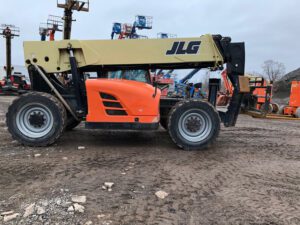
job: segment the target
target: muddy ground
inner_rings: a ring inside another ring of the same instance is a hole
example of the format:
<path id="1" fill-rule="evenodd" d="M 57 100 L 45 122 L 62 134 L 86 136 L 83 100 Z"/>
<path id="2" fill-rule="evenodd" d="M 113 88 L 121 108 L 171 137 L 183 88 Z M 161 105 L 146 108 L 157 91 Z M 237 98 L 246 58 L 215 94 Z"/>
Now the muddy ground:
<path id="1" fill-rule="evenodd" d="M 0 224 L 85 224 L 124 224 L 128 225 L 141 224 L 160 224 L 164 225 L 175 224 L 185 225 L 212 224 L 300 224 L 300 122 L 290 121 L 275 121 L 254 119 L 247 116 L 241 116 L 236 128 L 223 128 L 219 138 L 215 146 L 205 151 L 195 152 L 186 152 L 178 150 L 173 144 L 164 130 L 151 133 L 145 132 L 133 132 L 129 133 L 86 130 L 81 127 L 64 135 L 56 145 L 48 148 L 32 148 L 24 147 L 13 141 L 5 128 L 4 115 L 11 98 L 0 96 L 0 212 L 13 210 L 21 215 L 7 223 L 0 216 Z M 72 195 L 87 196 L 87 202 L 82 204 L 85 208 L 84 213 L 67 212 Z M 25 210 L 32 202 L 46 211 L 40 215 L 35 212 L 24 219 L 23 215 Z M 111 192 L 102 189 L 103 182 L 115 182 Z M 163 200 L 156 197 L 155 193 L 161 190 L 170 194 Z M 85 149 L 78 150 L 78 146 L 85 146 Z"/>

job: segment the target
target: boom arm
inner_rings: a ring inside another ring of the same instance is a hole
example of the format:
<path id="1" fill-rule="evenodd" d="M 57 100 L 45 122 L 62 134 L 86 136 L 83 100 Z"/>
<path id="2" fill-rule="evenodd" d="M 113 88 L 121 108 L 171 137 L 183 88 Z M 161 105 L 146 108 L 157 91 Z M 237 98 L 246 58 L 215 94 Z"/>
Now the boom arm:
<path id="1" fill-rule="evenodd" d="M 124 69 L 129 68 L 158 69 L 173 69 L 219 67 L 223 65 L 224 59 L 219 49 L 216 44 L 212 35 L 205 35 L 198 38 L 170 39 L 129 40 L 119 41 L 106 40 L 100 41 L 83 41 L 67 40 L 50 43 L 38 42 L 24 42 L 25 58 L 28 66 L 33 60 L 48 73 L 55 73 L 69 71 L 68 53 L 67 49 L 70 43 L 74 51 L 78 64 L 78 68 L 83 68 L 97 66 L 114 69 L 120 68 Z M 45 59 L 46 57 L 50 59 L 47 62 Z"/>

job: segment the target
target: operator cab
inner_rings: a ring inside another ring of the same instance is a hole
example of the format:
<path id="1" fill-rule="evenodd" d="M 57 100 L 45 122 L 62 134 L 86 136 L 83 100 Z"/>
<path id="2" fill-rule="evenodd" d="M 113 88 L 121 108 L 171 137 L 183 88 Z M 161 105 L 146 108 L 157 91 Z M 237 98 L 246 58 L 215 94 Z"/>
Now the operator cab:
<path id="1" fill-rule="evenodd" d="M 107 74 L 107 78 L 110 79 L 119 79 L 135 81 L 145 83 L 151 84 L 151 80 L 149 71 L 147 70 L 120 70 L 116 71 L 109 71 Z"/>

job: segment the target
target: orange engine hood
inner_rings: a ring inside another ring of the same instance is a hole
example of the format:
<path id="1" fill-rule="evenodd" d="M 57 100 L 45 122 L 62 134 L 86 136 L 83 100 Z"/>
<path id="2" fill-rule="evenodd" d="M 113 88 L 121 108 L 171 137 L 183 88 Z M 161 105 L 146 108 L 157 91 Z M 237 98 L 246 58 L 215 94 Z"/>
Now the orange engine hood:
<path id="1" fill-rule="evenodd" d="M 142 123 L 152 123 L 159 119 L 159 106 L 161 94 L 161 90 L 157 90 L 157 94 L 154 98 L 155 89 L 153 86 L 145 83 L 134 81 L 115 79 L 92 79 L 86 81 L 86 86 L 88 102 L 88 111 L 87 122 L 96 122 L 100 123 L 104 122 L 121 123 L 132 123 L 138 121 Z"/>

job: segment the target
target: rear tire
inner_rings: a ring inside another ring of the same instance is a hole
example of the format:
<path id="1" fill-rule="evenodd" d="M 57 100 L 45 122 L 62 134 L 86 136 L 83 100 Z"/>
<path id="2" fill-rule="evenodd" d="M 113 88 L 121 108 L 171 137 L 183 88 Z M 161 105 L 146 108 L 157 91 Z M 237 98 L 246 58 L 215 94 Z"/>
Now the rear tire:
<path id="1" fill-rule="evenodd" d="M 169 117 L 168 128 L 170 136 L 174 142 L 178 147 L 188 151 L 191 150 L 201 150 L 209 146 L 214 143 L 219 134 L 220 130 L 220 123 L 221 123 L 219 115 L 215 108 L 209 103 L 197 100 L 188 100 L 177 103 L 170 112 Z"/>
<path id="2" fill-rule="evenodd" d="M 22 144 L 27 146 L 34 147 L 43 147 L 48 146 L 54 143 L 59 139 L 63 132 L 65 127 L 66 121 L 66 111 L 64 107 L 58 99 L 53 96 L 49 94 L 36 92 L 31 92 L 26 94 L 25 94 L 15 100 L 9 108 L 6 117 L 7 124 L 8 130 L 11 134 L 13 138 Z"/>

